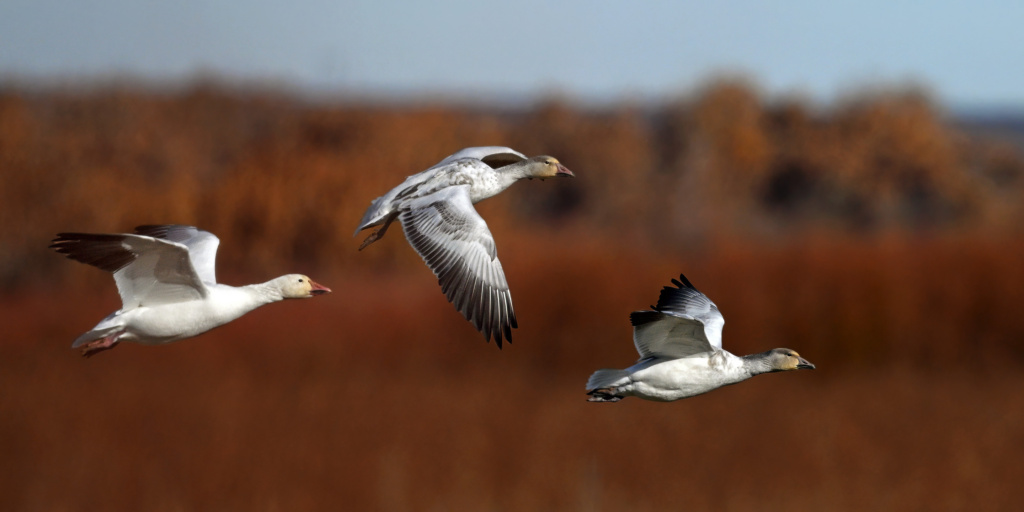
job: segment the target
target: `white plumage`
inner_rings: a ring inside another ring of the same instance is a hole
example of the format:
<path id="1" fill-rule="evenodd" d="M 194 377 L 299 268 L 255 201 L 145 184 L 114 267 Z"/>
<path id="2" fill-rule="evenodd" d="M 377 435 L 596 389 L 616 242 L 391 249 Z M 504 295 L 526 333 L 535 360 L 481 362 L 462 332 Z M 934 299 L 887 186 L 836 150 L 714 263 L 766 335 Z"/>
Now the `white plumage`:
<path id="1" fill-rule="evenodd" d="M 657 304 L 652 311 L 635 311 L 629 316 L 634 329 L 634 344 L 640 356 L 637 363 L 626 369 L 605 369 L 596 371 L 589 379 L 586 386 L 591 401 L 615 402 L 629 395 L 653 401 L 672 401 L 705 393 L 723 386 L 740 382 L 760 373 L 802 369 L 814 369 L 814 365 L 802 358 L 793 350 L 781 348 L 762 353 L 739 357 L 723 349 L 721 339 L 724 318 L 715 304 L 696 288 L 681 274 L 680 279 L 671 281 L 677 286 L 663 288 Z"/>
<path id="2" fill-rule="evenodd" d="M 500 349 L 503 337 L 511 342 L 511 329 L 517 327 L 511 296 L 497 253 L 495 242 L 484 220 L 476 211 L 473 204 L 502 192 L 518 180 L 525 178 L 572 177 L 573 173 L 550 156 L 540 156 L 529 158 L 510 148 L 492 146 L 462 149 L 425 171 L 409 177 L 401 184 L 374 201 L 365 213 L 356 231 L 381 226 L 360 245 L 360 250 L 380 239 L 394 220 L 399 220 L 409 242 L 435 274 L 447 298 L 488 340 L 493 337 Z"/>
<path id="3" fill-rule="evenodd" d="M 236 287 L 216 283 L 215 262 L 219 238 L 189 225 L 138 226 L 133 234 L 59 233 L 50 247 L 72 259 L 112 272 L 122 301 L 122 308 L 105 318 L 91 330 L 78 337 L 71 347 L 83 347 L 83 354 L 88 356 L 113 347 L 121 341 L 132 341 L 144 344 L 163 344 L 194 336 L 229 322 L 262 305 L 288 298 L 305 298 L 331 291 L 300 274 L 285 275 L 265 283 Z"/>

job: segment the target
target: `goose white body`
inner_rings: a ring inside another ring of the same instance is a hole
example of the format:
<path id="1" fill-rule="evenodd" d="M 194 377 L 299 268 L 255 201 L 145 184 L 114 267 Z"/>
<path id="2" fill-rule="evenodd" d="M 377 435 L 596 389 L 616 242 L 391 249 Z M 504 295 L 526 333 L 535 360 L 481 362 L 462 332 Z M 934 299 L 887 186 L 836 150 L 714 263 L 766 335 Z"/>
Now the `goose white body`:
<path id="1" fill-rule="evenodd" d="M 724 350 L 676 359 L 653 359 L 636 364 L 625 370 L 629 375 L 616 387 L 619 395 L 626 396 L 634 396 L 654 401 L 672 401 L 703 394 L 723 386 L 740 382 L 754 376 L 744 365 L 742 359 Z"/>
<path id="2" fill-rule="evenodd" d="M 212 234 L 189 226 L 139 226 L 134 234 L 106 234 L 62 233 L 53 241 L 52 248 L 72 259 L 112 272 L 122 301 L 122 308 L 108 316 L 73 342 L 72 347 L 83 347 L 83 353 L 88 356 L 113 347 L 122 340 L 148 345 L 158 345 L 189 338 L 230 322 L 263 305 L 289 298 L 306 298 L 331 291 L 303 275 L 289 274 L 264 283 L 237 287 L 217 283 L 215 277 L 215 261 L 219 240 Z"/>
<path id="3" fill-rule="evenodd" d="M 459 186 L 466 186 L 472 204 L 498 194 L 506 189 L 521 177 L 513 174 L 498 172 L 499 168 L 512 163 L 521 162 L 527 159 L 523 154 L 506 147 L 489 146 L 462 149 L 422 172 L 409 176 L 400 184 L 382 196 L 374 200 L 362 218 L 354 234 L 358 234 L 361 230 L 381 224 L 388 216 L 413 199 L 425 197 L 444 188 Z"/>
<path id="4" fill-rule="evenodd" d="M 220 284 L 208 286 L 209 295 L 203 299 L 152 306 L 141 306 L 112 313 L 93 328 L 90 332 L 113 329 L 125 331 L 119 341 L 132 341 L 147 345 L 158 345 L 193 337 L 237 319 L 259 307 L 276 300 L 255 290 L 252 286 L 236 287 Z M 86 333 L 72 344 L 77 347 L 90 341 L 90 333 Z"/>
<path id="5" fill-rule="evenodd" d="M 626 369 L 601 369 L 592 374 L 586 386 L 591 402 L 613 402 L 632 396 L 653 401 L 668 402 L 699 395 L 727 385 L 739 383 L 761 373 L 802 369 L 813 369 L 814 365 L 800 357 L 795 351 L 781 348 L 762 353 L 739 357 L 723 349 L 721 345 L 721 336 L 724 320 L 716 305 L 696 289 L 681 274 L 680 281 L 672 280 L 676 287 L 664 287 L 653 311 L 637 311 L 629 315 L 634 328 L 634 343 L 641 357 L 637 363 Z"/>
<path id="6" fill-rule="evenodd" d="M 360 250 L 381 238 L 394 220 L 399 220 L 409 242 L 435 274 L 448 300 L 489 340 L 493 337 L 500 349 L 503 338 L 511 341 L 511 329 L 517 327 L 510 291 L 498 257 L 495 241 L 485 222 L 472 205 L 498 194 L 522 178 L 543 178 L 574 175 L 554 158 L 543 156 L 528 158 L 511 148 L 488 146 L 460 150 L 428 169 L 405 179 L 400 185 L 374 200 L 361 219 L 356 232 L 380 225 L 360 246 Z"/>

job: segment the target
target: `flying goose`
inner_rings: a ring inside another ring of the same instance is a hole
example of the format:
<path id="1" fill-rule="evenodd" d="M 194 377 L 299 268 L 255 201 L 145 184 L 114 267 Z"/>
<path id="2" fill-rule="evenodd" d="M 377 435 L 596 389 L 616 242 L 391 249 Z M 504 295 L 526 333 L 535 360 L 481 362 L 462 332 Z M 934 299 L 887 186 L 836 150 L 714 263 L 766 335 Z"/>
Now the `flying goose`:
<path id="1" fill-rule="evenodd" d="M 122 301 L 122 308 L 106 317 L 91 330 L 78 337 L 72 344 L 73 349 L 81 346 L 86 357 L 111 348 L 123 340 L 149 345 L 163 344 L 195 336 L 232 321 L 263 305 L 289 298 L 306 298 L 330 292 L 329 288 L 316 283 L 304 275 L 289 274 L 261 284 L 236 287 L 216 283 L 215 260 L 219 239 L 211 233 L 190 226 L 174 225 L 147 225 L 136 227 L 134 234 L 59 233 L 49 247 L 72 259 L 112 273 Z"/>
<path id="2" fill-rule="evenodd" d="M 465 148 L 447 157 L 429 169 L 409 177 L 401 184 L 372 202 L 354 233 L 380 225 L 360 246 L 360 250 L 383 237 L 390 224 L 397 219 L 401 223 L 407 239 L 437 277 L 447 299 L 482 333 L 488 342 L 492 336 L 500 349 L 503 337 L 511 342 L 511 329 L 517 326 L 510 293 L 497 253 L 495 242 L 485 222 L 472 205 L 503 191 L 522 178 L 574 177 L 573 173 L 551 156 L 528 157 L 507 147 L 490 146 Z"/>
<path id="3" fill-rule="evenodd" d="M 629 318 L 634 327 L 633 340 L 641 359 L 628 369 L 601 369 L 592 374 L 586 385 L 590 402 L 615 402 L 630 395 L 648 400 L 667 402 L 702 394 L 726 385 L 734 384 L 763 373 L 816 368 L 791 349 L 777 348 L 766 352 L 739 357 L 722 349 L 721 336 L 724 320 L 716 305 L 689 282 L 684 275 L 680 275 L 680 280 L 671 280 L 676 287 L 664 287 L 653 311 L 634 311 Z"/>

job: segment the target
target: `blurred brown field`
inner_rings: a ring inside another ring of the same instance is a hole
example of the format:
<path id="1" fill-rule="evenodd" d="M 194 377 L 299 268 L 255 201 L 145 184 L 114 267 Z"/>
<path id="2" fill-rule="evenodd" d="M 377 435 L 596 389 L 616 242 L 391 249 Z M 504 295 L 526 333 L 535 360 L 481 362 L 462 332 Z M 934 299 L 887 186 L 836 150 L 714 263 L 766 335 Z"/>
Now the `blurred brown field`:
<path id="1" fill-rule="evenodd" d="M 1016 510 L 1023 472 L 1018 461 L 1024 449 L 1024 317 L 1018 312 L 1024 301 L 1024 159 L 1015 145 L 961 130 L 920 92 L 867 93 L 826 109 L 795 99 L 765 100 L 749 85 L 724 81 L 668 105 L 589 108 L 555 100 L 517 110 L 423 104 L 397 106 L 305 101 L 283 94 L 200 85 L 184 91 L 158 92 L 112 87 L 83 91 L 0 89 L 0 321 L 10 332 L 0 343 L 0 509 L 12 510 Z M 577 174 L 576 180 L 525 182 L 478 206 L 494 232 L 521 323 L 512 344 L 499 351 L 480 337 L 445 300 L 431 274 L 397 231 L 360 253 L 351 232 L 370 199 L 461 147 L 494 144 L 554 155 Z M 288 272 L 304 272 L 336 290 L 329 296 L 268 306 L 198 338 L 158 348 L 126 344 L 86 361 L 69 348 L 70 341 L 120 304 L 107 274 L 63 259 L 45 248 L 58 231 L 116 232 L 163 221 L 199 225 L 221 237 L 218 277 L 231 285 L 260 281 Z M 718 304 L 726 318 L 725 347 L 738 354 L 789 346 L 819 366 L 817 371 L 769 375 L 677 403 L 587 404 L 583 386 L 591 371 L 635 361 L 627 315 L 656 301 L 658 291 L 681 272 Z"/>

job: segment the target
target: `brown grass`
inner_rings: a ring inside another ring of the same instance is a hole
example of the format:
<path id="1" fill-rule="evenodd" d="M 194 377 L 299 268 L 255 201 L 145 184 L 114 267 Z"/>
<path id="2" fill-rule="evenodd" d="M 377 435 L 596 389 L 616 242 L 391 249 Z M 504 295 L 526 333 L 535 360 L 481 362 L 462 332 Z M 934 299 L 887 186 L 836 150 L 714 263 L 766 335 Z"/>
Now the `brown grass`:
<path id="1" fill-rule="evenodd" d="M 269 306 L 200 338 L 162 347 L 124 346 L 86 361 L 66 347 L 70 339 L 117 305 L 112 286 L 31 292 L 4 299 L 0 320 L 15 331 L 0 346 L 0 445 L 5 461 L 0 490 L 15 510 L 366 510 L 487 509 L 652 510 L 675 506 L 699 510 L 892 509 L 1006 510 L 1015 507 L 1024 416 L 1017 405 L 1024 397 L 1019 348 L 1023 321 L 1013 308 L 1024 282 L 1014 260 L 979 243 L 966 253 L 956 244 L 935 242 L 912 245 L 857 246 L 841 243 L 762 251 L 722 248 L 727 258 L 697 257 L 684 263 L 652 254 L 598 254 L 566 267 L 552 266 L 546 257 L 506 258 L 522 324 L 512 345 L 500 352 L 487 344 L 446 304 L 426 269 L 392 276 L 330 276 L 335 295 Z M 582 386 L 591 370 L 628 364 L 635 358 L 625 315 L 654 301 L 659 288 L 680 267 L 717 301 L 727 316 L 726 346 L 739 354 L 789 345 L 819 365 L 818 371 L 771 375 L 672 405 L 630 399 L 618 404 L 587 404 Z M 935 283 L 921 288 L 879 287 L 891 279 Z M 1011 302 L 1002 307 L 985 290 Z M 953 276 L 932 270 L 956 266 Z"/>

